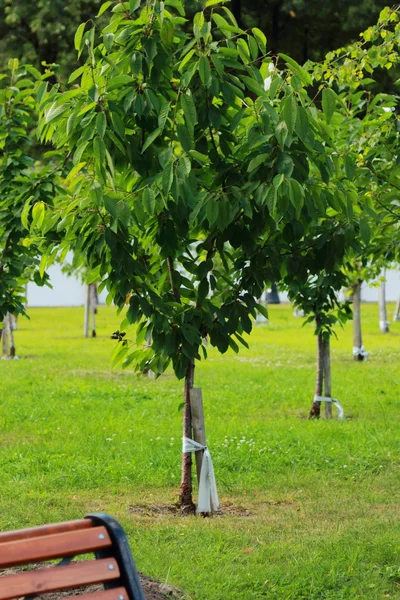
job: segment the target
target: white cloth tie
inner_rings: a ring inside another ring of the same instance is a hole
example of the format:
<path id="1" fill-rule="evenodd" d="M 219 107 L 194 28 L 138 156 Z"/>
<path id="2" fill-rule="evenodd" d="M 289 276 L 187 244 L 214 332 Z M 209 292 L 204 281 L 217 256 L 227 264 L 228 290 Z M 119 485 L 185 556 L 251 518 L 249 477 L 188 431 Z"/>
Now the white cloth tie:
<path id="1" fill-rule="evenodd" d="M 367 358 L 369 353 L 365 350 L 363 345 L 360 347 L 353 346 L 353 355 L 356 356 L 360 355 L 366 358 Z"/>
<path id="2" fill-rule="evenodd" d="M 219 508 L 219 502 L 213 465 L 210 453 L 207 447 L 187 437 L 182 437 L 182 449 L 183 453 L 195 452 L 200 451 L 204 451 L 201 468 L 199 485 L 198 500 L 196 511 L 198 513 L 208 513 L 215 511 Z"/>
<path id="3" fill-rule="evenodd" d="M 314 402 L 329 402 L 335 405 L 337 409 L 338 413 L 338 418 L 343 420 L 344 416 L 344 411 L 341 405 L 337 399 L 329 397 L 315 395 L 314 398 Z"/>

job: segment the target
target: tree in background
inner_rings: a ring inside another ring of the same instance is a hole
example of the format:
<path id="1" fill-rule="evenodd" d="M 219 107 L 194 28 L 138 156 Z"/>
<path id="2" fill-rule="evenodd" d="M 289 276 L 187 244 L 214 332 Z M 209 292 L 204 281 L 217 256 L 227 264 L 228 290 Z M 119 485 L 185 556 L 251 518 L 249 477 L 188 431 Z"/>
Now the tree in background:
<path id="1" fill-rule="evenodd" d="M 38 2 L 34 0 L 15 1 L 11 0 L 0 0 L 0 54 L 4 57 L 3 62 L 11 57 L 18 57 L 21 61 L 34 64 L 38 69 L 45 65 L 60 64 L 63 73 L 76 61 L 76 55 L 73 49 L 73 40 L 76 28 L 83 21 L 94 19 L 98 10 L 98 2 L 93 0 L 71 0 L 67 2 L 60 0 L 42 0 Z"/>
<path id="2" fill-rule="evenodd" d="M 359 32 L 376 22 L 380 10 L 387 4 L 387 0 L 341 0 L 323 3 L 312 0 L 233 0 L 228 5 L 242 29 L 257 27 L 267 35 L 269 50 L 276 54 L 282 51 L 301 63 L 309 59 L 320 60 L 329 51 L 358 39 Z M 10 57 L 17 57 L 24 62 L 30 62 L 40 68 L 43 63 L 60 65 L 60 72 L 63 77 L 73 65 L 78 66 L 73 48 L 73 40 L 76 29 L 80 23 L 92 21 L 100 26 L 95 18 L 99 7 L 99 2 L 95 0 L 71 0 L 67 2 L 59 0 L 17 0 L 0 0 L 0 52 L 4 65 Z M 185 7 L 190 20 L 186 26 L 190 29 L 193 15 L 204 7 L 205 2 L 187 0 Z M 382 87 L 390 84 L 380 73 Z"/>
<path id="3" fill-rule="evenodd" d="M 12 358 L 15 356 L 15 348 L 11 315 L 25 314 L 26 291 L 25 284 L 32 279 L 39 285 L 45 284 L 47 280 L 45 273 L 39 269 L 40 255 L 36 238 L 27 239 L 28 214 L 31 208 L 31 203 L 35 205 L 29 218 L 30 222 L 38 226 L 43 224 L 45 202 L 51 204 L 58 191 L 53 181 L 53 165 L 46 166 L 36 163 L 30 154 L 33 145 L 31 134 L 35 124 L 35 86 L 41 79 L 40 73 L 31 67 L 20 66 L 17 59 L 12 59 L 9 63 L 7 72 L 0 76 L 0 322 L 5 322 L 3 334 L 3 351 Z"/>

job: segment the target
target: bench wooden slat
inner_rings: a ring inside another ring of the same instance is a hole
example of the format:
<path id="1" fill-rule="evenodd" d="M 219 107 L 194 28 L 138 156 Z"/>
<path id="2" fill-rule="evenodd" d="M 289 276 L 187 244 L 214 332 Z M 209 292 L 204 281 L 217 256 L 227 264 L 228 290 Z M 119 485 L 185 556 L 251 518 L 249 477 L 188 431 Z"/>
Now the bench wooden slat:
<path id="1" fill-rule="evenodd" d="M 22 539 L 26 539 L 53 534 L 92 528 L 94 523 L 89 518 L 55 524 L 49 524 L 30 528 L 7 532 L 0 532 L 0 543 L 14 541 Z"/>
<path id="2" fill-rule="evenodd" d="M 84 595 L 74 596 L 65 600 L 120 600 L 122 596 L 124 600 L 129 600 L 127 592 L 125 588 L 119 587 L 120 588 L 115 588 L 111 590 L 104 591 L 100 591 Z"/>
<path id="3" fill-rule="evenodd" d="M 61 557 L 72 556 L 93 551 L 111 546 L 111 541 L 108 533 L 105 527 L 98 527 L 88 530 L 80 530 L 46 536 L 24 540 L 13 541 L 6 544 L 0 544 L 0 567 L 5 567 L 13 565 L 18 565 Z"/>
<path id="4" fill-rule="evenodd" d="M 28 571 L 14 575 L 10 575 L 0 579 L 0 600 L 9 600 L 30 594 L 41 593 L 64 590 L 85 585 L 110 581 L 119 577 L 120 573 L 118 565 L 115 559 L 109 558 L 82 562 L 67 566 L 47 568 L 36 571 Z"/>

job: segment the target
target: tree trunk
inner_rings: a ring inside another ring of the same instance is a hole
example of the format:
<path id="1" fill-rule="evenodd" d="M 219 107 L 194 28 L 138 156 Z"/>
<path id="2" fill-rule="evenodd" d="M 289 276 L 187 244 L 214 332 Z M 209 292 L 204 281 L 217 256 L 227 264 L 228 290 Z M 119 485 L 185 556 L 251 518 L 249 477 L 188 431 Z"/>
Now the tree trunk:
<path id="1" fill-rule="evenodd" d="M 315 396 L 322 396 L 323 392 L 324 368 L 324 342 L 323 337 L 320 332 L 317 336 L 317 371 L 315 392 Z M 320 408 L 321 402 L 314 400 L 312 407 L 309 414 L 309 418 L 320 418 Z M 317 328 L 319 324 L 317 317 Z"/>
<path id="2" fill-rule="evenodd" d="M 182 467 L 180 491 L 179 502 L 181 509 L 186 512 L 195 513 L 195 507 L 192 496 L 192 457 L 191 453 L 182 453 Z M 194 381 L 194 361 L 190 361 L 186 371 L 184 389 L 183 433 L 183 436 L 192 439 L 191 407 L 190 404 L 190 391 L 193 387 Z"/>
<path id="3" fill-rule="evenodd" d="M 359 361 L 364 361 L 364 356 L 362 352 L 361 353 L 362 345 L 361 314 L 361 288 L 362 280 L 358 280 L 358 281 L 353 287 L 353 350 L 354 360 Z"/>
<path id="4" fill-rule="evenodd" d="M 8 325 L 9 345 L 10 345 L 9 350 L 9 358 L 14 359 L 16 354 L 14 338 L 13 327 L 13 319 L 12 315 L 8 312 Z"/>
<path id="5" fill-rule="evenodd" d="M 379 316 L 379 325 L 381 333 L 389 333 L 389 324 L 387 319 L 386 298 L 386 285 L 385 281 L 381 281 L 378 291 Z M 385 271 L 382 275 L 385 276 Z"/>
<path id="6" fill-rule="evenodd" d="M 91 286 L 87 284 L 86 293 L 85 311 L 84 318 L 84 337 L 88 338 L 89 336 L 90 315 L 91 295 Z"/>
<path id="7" fill-rule="evenodd" d="M 394 322 L 399 321 L 400 321 L 400 295 L 399 297 L 396 306 L 394 315 L 393 320 Z"/>
<path id="8" fill-rule="evenodd" d="M 268 304 L 280 304 L 280 300 L 278 291 L 277 287 L 275 283 L 274 282 L 271 286 L 270 290 L 267 294 L 266 298 Z"/>
<path id="9" fill-rule="evenodd" d="M 89 285 L 90 291 L 90 308 L 92 324 L 92 337 L 96 337 L 97 333 L 96 332 L 96 319 L 98 299 L 97 294 L 97 285 L 94 283 Z"/>
<path id="10" fill-rule="evenodd" d="M 331 374 L 330 351 L 330 338 L 323 340 L 324 348 L 324 396 L 330 398 L 331 396 Z M 332 418 L 332 402 L 325 402 L 325 416 L 328 420 Z"/>
<path id="11" fill-rule="evenodd" d="M 2 357 L 4 358 L 8 358 L 8 315 L 6 315 L 3 322 L 2 335 Z"/>

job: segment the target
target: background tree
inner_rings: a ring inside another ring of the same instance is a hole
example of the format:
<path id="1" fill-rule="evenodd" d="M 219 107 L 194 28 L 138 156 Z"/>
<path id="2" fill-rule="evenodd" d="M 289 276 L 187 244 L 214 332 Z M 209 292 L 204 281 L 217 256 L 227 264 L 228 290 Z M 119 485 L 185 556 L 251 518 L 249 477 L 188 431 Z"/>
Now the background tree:
<path id="1" fill-rule="evenodd" d="M 19 66 L 18 60 L 14 59 L 9 62 L 7 72 L 1 76 L 0 86 L 0 322 L 6 320 L 3 336 L 3 348 L 11 357 L 15 357 L 15 347 L 11 322 L 11 315 L 25 314 L 26 291 L 25 284 L 32 279 L 40 286 L 47 282 L 47 276 L 39 268 L 40 256 L 36 239 L 27 239 L 27 218 L 31 203 L 35 204 L 31 217 L 32 224 L 42 225 L 44 217 L 44 202 L 51 203 L 57 192 L 53 179 L 53 165 L 39 165 L 29 154 L 33 144 L 31 134 L 35 122 L 34 111 L 35 107 L 34 88 L 41 75 L 32 67 Z"/>

